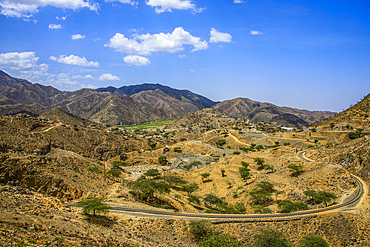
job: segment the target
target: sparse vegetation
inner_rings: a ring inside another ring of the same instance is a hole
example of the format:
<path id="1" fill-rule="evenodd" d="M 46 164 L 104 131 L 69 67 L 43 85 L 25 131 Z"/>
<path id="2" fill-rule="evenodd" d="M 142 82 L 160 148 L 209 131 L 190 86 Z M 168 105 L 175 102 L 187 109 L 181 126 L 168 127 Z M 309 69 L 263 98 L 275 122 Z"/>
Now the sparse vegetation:
<path id="1" fill-rule="evenodd" d="M 106 205 L 104 202 L 108 199 L 105 197 L 88 197 L 84 199 L 82 199 L 76 203 L 78 207 L 82 207 L 83 211 L 83 213 L 89 215 L 91 212 L 94 217 L 97 213 L 106 213 L 111 207 Z"/>

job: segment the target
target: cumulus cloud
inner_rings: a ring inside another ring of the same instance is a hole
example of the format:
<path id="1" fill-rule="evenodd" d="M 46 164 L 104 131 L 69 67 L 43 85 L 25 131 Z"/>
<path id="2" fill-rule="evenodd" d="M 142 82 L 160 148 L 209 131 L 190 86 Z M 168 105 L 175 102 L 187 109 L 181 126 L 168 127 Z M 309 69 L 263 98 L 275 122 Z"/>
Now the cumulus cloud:
<path id="1" fill-rule="evenodd" d="M 186 58 L 188 57 L 184 54 L 180 54 L 179 57 L 179 58 L 184 59 L 182 58 Z"/>
<path id="2" fill-rule="evenodd" d="M 130 54 L 147 55 L 151 55 L 152 52 L 168 52 L 172 53 L 184 50 L 184 45 L 191 45 L 194 47 L 192 51 L 207 49 L 208 45 L 206 41 L 202 41 L 201 38 L 193 36 L 188 32 L 181 27 L 176 27 L 172 33 L 145 34 L 139 35 L 134 35 L 132 39 L 126 38 L 123 34 L 117 33 L 110 39 L 109 43 L 105 44 L 106 47 L 114 48 L 118 51 L 123 52 Z"/>
<path id="3" fill-rule="evenodd" d="M 72 40 L 83 39 L 85 38 L 85 35 L 78 34 L 74 34 L 71 36 Z"/>
<path id="4" fill-rule="evenodd" d="M 36 78 L 39 76 L 47 75 L 48 65 L 44 64 L 37 64 L 39 57 L 36 56 L 35 52 L 12 52 L 8 53 L 0 53 L 0 68 L 8 68 L 15 72 L 22 73 L 22 77 L 23 76 L 30 79 Z"/>
<path id="5" fill-rule="evenodd" d="M 105 0 L 105 2 L 119 2 L 125 4 L 129 4 L 133 6 L 138 5 L 138 2 L 134 0 Z"/>
<path id="6" fill-rule="evenodd" d="M 66 64 L 79 66 L 88 67 L 99 67 L 100 64 L 96 61 L 97 62 L 88 61 L 85 57 L 81 57 L 74 55 L 67 56 L 65 55 L 60 55 L 59 58 L 58 58 L 54 56 L 50 56 L 50 59 L 57 62 Z"/>
<path id="7" fill-rule="evenodd" d="M 210 42 L 216 43 L 219 42 L 231 42 L 232 37 L 231 35 L 227 33 L 223 33 L 218 31 L 214 28 L 212 28 L 210 32 Z"/>
<path id="8" fill-rule="evenodd" d="M 203 11 L 203 8 L 197 8 L 193 1 L 187 0 L 146 0 L 146 4 L 155 7 L 155 11 L 158 13 L 168 12 L 172 12 L 172 9 L 187 10 L 189 9 L 193 11 L 191 12 L 199 13 Z"/>
<path id="9" fill-rule="evenodd" d="M 261 35 L 264 34 L 260 31 L 257 31 L 251 30 L 250 33 L 252 35 Z"/>
<path id="10" fill-rule="evenodd" d="M 63 27 L 59 24 L 49 24 L 49 29 L 60 29 Z"/>
<path id="11" fill-rule="evenodd" d="M 8 17 L 21 18 L 30 18 L 39 11 L 39 8 L 44 7 L 49 5 L 54 7 L 68 9 L 77 10 L 83 8 L 87 8 L 93 11 L 97 11 L 99 7 L 99 4 L 89 0 L 0 0 L 0 14 L 4 15 Z"/>
<path id="12" fill-rule="evenodd" d="M 124 60 L 127 64 L 139 66 L 145 66 L 150 64 L 151 62 L 145 57 L 140 56 L 136 55 L 129 55 L 125 57 L 124 56 Z"/>
<path id="13" fill-rule="evenodd" d="M 234 0 L 233 3 L 245 3 L 245 1 L 243 0 Z"/>
<path id="14" fill-rule="evenodd" d="M 105 74 L 103 74 L 96 80 L 103 81 L 111 81 L 120 80 L 120 78 L 116 76 L 109 73 Z"/>

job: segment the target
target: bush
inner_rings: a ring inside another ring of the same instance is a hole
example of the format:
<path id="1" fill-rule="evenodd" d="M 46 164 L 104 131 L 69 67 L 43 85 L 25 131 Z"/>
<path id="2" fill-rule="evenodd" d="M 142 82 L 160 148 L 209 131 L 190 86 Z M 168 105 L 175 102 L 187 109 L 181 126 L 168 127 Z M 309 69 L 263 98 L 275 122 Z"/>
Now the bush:
<path id="1" fill-rule="evenodd" d="M 240 241 L 234 236 L 227 234 L 223 234 L 216 232 L 214 233 L 209 233 L 201 238 L 200 242 L 198 243 L 198 247 L 241 247 L 244 245 L 244 241 Z"/>
<path id="2" fill-rule="evenodd" d="M 301 202 L 295 202 L 297 203 L 288 200 L 284 200 L 279 203 L 278 206 L 281 210 L 281 213 L 287 213 L 304 210 L 308 210 L 308 206 L 305 203 Z"/>
<path id="3" fill-rule="evenodd" d="M 121 171 L 119 169 L 115 168 L 112 168 L 105 174 L 110 175 L 111 175 L 115 177 L 119 177 L 121 175 Z"/>
<path id="4" fill-rule="evenodd" d="M 92 172 L 97 173 L 99 174 L 100 172 L 98 168 L 99 167 L 90 167 L 88 168 L 87 169 L 87 170 Z"/>
<path id="5" fill-rule="evenodd" d="M 120 156 L 120 160 L 123 161 L 127 160 L 128 158 L 127 154 L 125 153 L 121 153 Z"/>
<path id="6" fill-rule="evenodd" d="M 182 185 L 181 190 L 188 193 L 189 196 L 192 192 L 193 192 L 199 188 L 197 184 L 198 183 L 192 183 L 190 184 L 186 184 Z"/>
<path id="7" fill-rule="evenodd" d="M 205 220 L 193 220 L 189 223 L 188 227 L 189 226 L 191 234 L 198 240 L 210 233 L 212 231 L 211 229 L 210 222 L 209 222 Z"/>
<path id="8" fill-rule="evenodd" d="M 175 147 L 174 149 L 174 153 L 175 152 L 181 153 L 182 151 L 180 147 Z"/>
<path id="9" fill-rule="evenodd" d="M 196 204 L 200 204 L 200 200 L 199 196 L 193 195 L 189 195 L 188 198 L 189 202 L 196 203 Z"/>
<path id="10" fill-rule="evenodd" d="M 270 229 L 261 229 L 259 234 L 255 235 L 254 237 L 254 241 L 253 246 L 260 247 L 290 247 L 291 245 L 282 232 L 277 231 Z"/>
<path id="11" fill-rule="evenodd" d="M 158 162 L 162 165 L 165 164 L 167 164 L 168 161 L 167 160 L 166 156 L 161 156 L 158 158 Z"/>
<path id="12" fill-rule="evenodd" d="M 127 166 L 127 162 L 121 161 L 113 161 L 112 164 L 114 168 L 121 168 L 123 166 Z"/>
<path id="13" fill-rule="evenodd" d="M 83 209 L 84 214 L 88 214 L 91 212 L 93 213 L 93 217 L 94 215 L 95 217 L 96 213 L 104 213 L 108 211 L 112 207 L 105 205 L 106 197 L 88 197 L 86 198 L 81 200 L 77 202 L 77 206 L 80 207 L 84 208 Z"/>
<path id="14" fill-rule="evenodd" d="M 238 151 L 234 151 L 233 154 L 235 155 L 239 155 L 241 153 Z"/>
<path id="15" fill-rule="evenodd" d="M 319 236 L 304 236 L 299 242 L 301 247 L 329 247 L 329 245 L 326 240 Z"/>

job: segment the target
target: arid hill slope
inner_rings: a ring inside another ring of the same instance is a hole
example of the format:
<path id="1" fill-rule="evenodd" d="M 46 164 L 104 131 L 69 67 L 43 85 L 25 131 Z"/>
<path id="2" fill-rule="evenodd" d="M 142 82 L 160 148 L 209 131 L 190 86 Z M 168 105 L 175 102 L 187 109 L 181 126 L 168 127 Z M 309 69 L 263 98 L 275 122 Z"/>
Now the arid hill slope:
<path id="1" fill-rule="evenodd" d="M 365 131 L 370 131 L 370 93 L 359 102 L 353 106 L 338 114 L 334 116 L 316 124 L 314 126 L 322 130 L 347 131 L 355 130 L 359 127 Z"/>
<path id="2" fill-rule="evenodd" d="M 314 111 L 301 110 L 287 107 L 279 107 L 275 105 L 268 103 L 262 103 L 245 98 L 239 98 L 231 100 L 227 100 L 217 104 L 214 108 L 220 109 L 222 111 L 228 114 L 229 116 L 234 117 L 246 118 L 252 121 L 258 122 L 259 121 L 271 122 L 281 126 L 284 125 L 299 127 L 308 126 L 316 122 L 332 116 L 335 114 L 332 112 L 326 111 L 322 112 Z"/>

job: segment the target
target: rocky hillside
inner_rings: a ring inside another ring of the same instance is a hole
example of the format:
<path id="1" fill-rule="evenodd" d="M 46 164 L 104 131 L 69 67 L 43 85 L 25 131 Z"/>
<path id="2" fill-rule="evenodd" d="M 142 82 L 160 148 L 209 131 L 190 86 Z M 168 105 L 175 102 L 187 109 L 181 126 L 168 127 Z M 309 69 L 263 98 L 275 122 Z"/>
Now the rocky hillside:
<path id="1" fill-rule="evenodd" d="M 192 111 L 197 111 L 215 105 L 216 103 L 202 96 L 193 93 L 187 90 L 179 90 L 157 84 L 146 84 L 131 86 L 126 86 L 119 88 L 110 87 L 93 90 L 94 89 L 83 89 L 73 92 L 61 91 L 49 86 L 45 86 L 38 84 L 33 84 L 25 80 L 14 78 L 1 71 L 0 72 L 0 114 L 5 115 L 10 114 L 25 113 L 33 116 L 38 114 L 42 111 L 49 110 L 53 108 L 59 108 L 76 116 L 83 117 L 100 124 L 121 125 L 128 125 L 154 121 L 180 118 L 185 114 Z"/>
<path id="2" fill-rule="evenodd" d="M 271 122 L 278 125 L 284 126 L 302 127 L 311 125 L 326 118 L 333 116 L 335 113 L 327 111 L 322 112 L 318 111 L 314 111 L 302 110 L 286 107 L 279 107 L 275 105 L 268 103 L 262 103 L 245 98 L 236 98 L 238 99 L 228 100 L 224 101 L 214 106 L 215 108 L 219 109 L 227 114 L 232 117 L 236 117 L 245 118 L 256 122 L 263 121 L 267 122 Z"/>
<path id="3" fill-rule="evenodd" d="M 355 130 L 359 128 L 365 131 L 370 131 L 370 94 L 369 94 L 363 98 L 363 99 L 353 106 L 340 113 L 317 124 L 314 126 L 321 130 L 336 131 L 350 131 Z"/>

